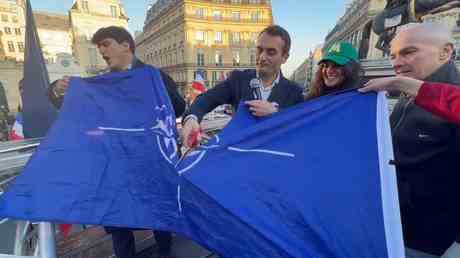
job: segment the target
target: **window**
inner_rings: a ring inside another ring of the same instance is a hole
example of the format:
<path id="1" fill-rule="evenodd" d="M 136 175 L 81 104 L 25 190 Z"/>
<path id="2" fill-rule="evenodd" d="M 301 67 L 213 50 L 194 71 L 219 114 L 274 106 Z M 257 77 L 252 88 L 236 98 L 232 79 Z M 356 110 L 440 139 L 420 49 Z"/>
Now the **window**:
<path id="1" fill-rule="evenodd" d="M 238 51 L 234 51 L 233 54 L 233 66 L 240 66 L 240 53 Z"/>
<path id="2" fill-rule="evenodd" d="M 205 57 L 202 49 L 199 49 L 197 52 L 197 65 L 200 66 L 204 66 L 205 64 Z"/>
<path id="3" fill-rule="evenodd" d="M 213 71 L 212 74 L 212 81 L 214 82 L 218 80 L 217 71 Z"/>
<path id="4" fill-rule="evenodd" d="M 241 0 L 231 0 L 231 3 L 234 4 L 241 4 Z"/>
<path id="5" fill-rule="evenodd" d="M 82 1 L 82 9 L 87 12 L 89 12 L 89 10 L 88 1 L 84 0 L 86 1 Z"/>
<path id="6" fill-rule="evenodd" d="M 206 81 L 207 79 L 207 71 L 203 70 L 199 70 L 194 72 L 194 77 L 192 77 L 196 79 L 198 74 L 200 74 L 202 78 Z"/>
<path id="7" fill-rule="evenodd" d="M 223 66 L 223 55 L 220 51 L 216 51 L 215 56 L 215 60 L 216 66 Z"/>
<path id="8" fill-rule="evenodd" d="M 259 34 L 255 32 L 251 32 L 250 34 L 250 38 L 253 43 L 256 43 L 258 35 Z"/>
<path id="9" fill-rule="evenodd" d="M 98 64 L 97 59 L 97 52 L 96 48 L 92 47 L 88 49 L 89 55 L 89 61 L 91 62 L 89 62 L 91 66 L 96 66 Z"/>
<path id="10" fill-rule="evenodd" d="M 8 22 L 9 20 L 7 15 L 6 14 L 2 14 L 1 17 L 2 22 Z"/>
<path id="11" fill-rule="evenodd" d="M 117 7 L 112 5 L 111 7 L 110 5 L 111 15 L 111 16 L 116 18 L 117 16 L 118 18 Z"/>
<path id="12" fill-rule="evenodd" d="M 21 35 L 21 29 L 19 28 L 15 28 L 15 34 L 17 35 Z"/>
<path id="13" fill-rule="evenodd" d="M 259 22 L 261 17 L 261 16 L 260 12 L 251 12 L 251 21 L 254 22 Z"/>
<path id="14" fill-rule="evenodd" d="M 9 35 L 13 32 L 11 32 L 11 28 L 10 27 L 6 27 L 4 28 L 5 34 Z"/>
<path id="15" fill-rule="evenodd" d="M 240 42 L 240 32 L 232 32 L 232 42 L 235 44 L 239 44 Z"/>
<path id="16" fill-rule="evenodd" d="M 204 31 L 196 31 L 196 40 L 199 41 L 204 41 Z"/>
<path id="17" fill-rule="evenodd" d="M 238 21 L 236 22 L 240 21 L 240 12 L 232 12 L 232 20 L 234 21 Z"/>
<path id="18" fill-rule="evenodd" d="M 18 51 L 22 53 L 24 52 L 24 43 L 22 42 L 18 42 Z"/>
<path id="19" fill-rule="evenodd" d="M 15 47 L 13 41 L 8 41 L 8 46 L 9 52 L 15 52 Z"/>
<path id="20" fill-rule="evenodd" d="M 214 20 L 219 21 L 223 20 L 222 19 L 222 12 L 218 10 L 214 10 L 213 13 Z"/>
<path id="21" fill-rule="evenodd" d="M 219 32 L 215 32 L 215 42 L 218 43 L 222 43 L 222 32 L 218 31 Z"/>
<path id="22" fill-rule="evenodd" d="M 197 8 L 195 11 L 195 13 L 197 17 L 202 19 L 203 17 L 204 19 L 204 9 L 202 8 Z"/>
<path id="23" fill-rule="evenodd" d="M 255 66 L 256 64 L 256 55 L 254 51 L 251 51 L 250 54 L 250 64 L 251 66 Z"/>
<path id="24" fill-rule="evenodd" d="M 18 21 L 18 17 L 16 16 L 12 16 L 12 21 L 13 23 L 17 23 Z"/>
<path id="25" fill-rule="evenodd" d="M 260 4 L 260 0 L 249 0 L 249 4 Z"/>

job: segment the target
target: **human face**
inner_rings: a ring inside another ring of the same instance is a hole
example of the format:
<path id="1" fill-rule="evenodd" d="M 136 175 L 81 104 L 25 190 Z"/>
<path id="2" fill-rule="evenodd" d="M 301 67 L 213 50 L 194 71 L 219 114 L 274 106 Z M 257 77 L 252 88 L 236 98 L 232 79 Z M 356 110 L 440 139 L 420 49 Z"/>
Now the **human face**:
<path id="1" fill-rule="evenodd" d="M 98 42 L 97 47 L 104 60 L 105 60 L 111 71 L 119 71 L 126 70 L 132 62 L 132 54 L 128 43 L 126 42 L 119 43 L 115 40 L 111 38 L 101 40 L 102 41 Z"/>
<path id="2" fill-rule="evenodd" d="M 256 68 L 260 77 L 265 78 L 271 78 L 276 76 L 280 70 L 281 65 L 287 61 L 289 54 L 283 51 L 284 45 L 285 44 L 281 37 L 277 36 L 272 36 L 266 33 L 262 33 L 257 40 L 256 47 L 257 45 L 256 64 Z"/>
<path id="3" fill-rule="evenodd" d="M 324 83 L 326 87 L 332 88 L 340 86 L 340 84 L 344 82 L 345 81 L 345 77 L 343 67 L 333 62 L 327 61 L 326 61 L 321 64 L 321 70 Z"/>
<path id="4" fill-rule="evenodd" d="M 391 43 L 391 49 L 390 58 L 395 72 L 397 76 L 405 76 L 421 80 L 425 79 L 431 75 L 450 59 L 451 53 L 449 49 L 449 45 L 422 37 L 419 33 L 407 31 L 401 31 L 394 39 Z"/>

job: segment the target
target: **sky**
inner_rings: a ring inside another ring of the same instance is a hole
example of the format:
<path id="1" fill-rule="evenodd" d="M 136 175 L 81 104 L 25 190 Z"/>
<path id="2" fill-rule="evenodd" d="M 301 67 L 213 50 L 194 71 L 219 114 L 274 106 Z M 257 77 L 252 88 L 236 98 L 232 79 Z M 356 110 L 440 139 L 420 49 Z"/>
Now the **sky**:
<path id="1" fill-rule="evenodd" d="M 327 34 L 335 25 L 339 17 L 343 15 L 346 5 L 351 0 L 324 0 L 320 1 L 304 0 L 272 0 L 272 6 L 275 24 L 281 25 L 290 33 L 292 40 L 291 56 L 286 64 L 282 68 L 285 75 L 289 76 L 308 56 L 309 51 L 319 44 L 323 43 L 324 39 Z M 131 32 L 142 31 L 147 6 L 153 0 L 122 0 L 126 12 L 130 20 L 128 25 Z M 34 11 L 43 11 L 66 14 L 72 4 L 73 0 L 31 0 L 31 4 Z"/>

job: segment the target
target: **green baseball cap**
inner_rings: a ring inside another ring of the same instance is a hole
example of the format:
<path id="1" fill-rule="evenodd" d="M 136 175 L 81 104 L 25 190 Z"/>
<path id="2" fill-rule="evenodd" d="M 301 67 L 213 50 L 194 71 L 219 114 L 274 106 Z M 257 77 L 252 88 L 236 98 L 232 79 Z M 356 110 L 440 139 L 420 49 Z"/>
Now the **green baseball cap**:
<path id="1" fill-rule="evenodd" d="M 321 63 L 325 61 L 331 61 L 339 65 L 345 65 L 351 60 L 358 62 L 358 54 L 353 45 L 347 42 L 338 42 L 340 43 L 336 43 L 329 48 L 326 52 L 325 56 L 318 62 Z"/>

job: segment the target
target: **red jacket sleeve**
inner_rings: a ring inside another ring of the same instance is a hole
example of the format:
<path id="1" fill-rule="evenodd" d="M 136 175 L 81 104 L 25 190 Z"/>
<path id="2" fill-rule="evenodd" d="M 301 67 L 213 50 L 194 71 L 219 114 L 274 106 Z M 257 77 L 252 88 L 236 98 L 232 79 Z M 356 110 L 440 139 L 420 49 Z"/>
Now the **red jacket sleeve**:
<path id="1" fill-rule="evenodd" d="M 434 114 L 458 125 L 460 125 L 460 87 L 454 86 L 450 84 L 436 83 L 428 82 L 424 82 L 421 87 L 415 99 L 415 103 L 421 107 Z"/>

